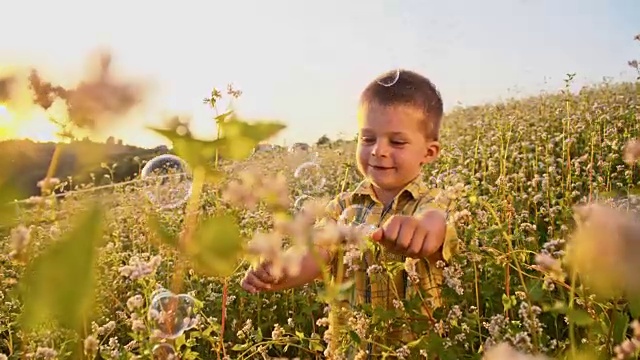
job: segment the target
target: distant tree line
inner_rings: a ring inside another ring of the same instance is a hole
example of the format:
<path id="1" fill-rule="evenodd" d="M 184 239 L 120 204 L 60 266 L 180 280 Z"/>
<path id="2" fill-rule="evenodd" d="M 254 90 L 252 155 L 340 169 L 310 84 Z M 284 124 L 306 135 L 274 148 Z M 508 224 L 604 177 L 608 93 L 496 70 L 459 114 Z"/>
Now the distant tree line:
<path id="1" fill-rule="evenodd" d="M 126 145 L 110 137 L 106 143 L 98 143 L 85 139 L 62 145 L 62 149 L 54 176 L 67 184 L 56 192 L 65 192 L 76 186 L 83 184 L 103 185 L 108 183 L 125 181 L 135 178 L 146 161 L 158 155 L 169 152 L 165 146 L 149 149 Z M 52 159 L 56 143 L 41 143 L 28 140 L 9 140 L 0 142 L 0 152 L 3 156 L 3 167 L 1 176 L 7 184 L 17 190 L 21 197 L 25 198 L 40 194 L 40 189 L 37 185 L 40 180 L 44 179 Z"/>
<path id="2" fill-rule="evenodd" d="M 148 149 L 123 144 L 122 140 L 110 137 L 103 143 L 95 142 L 87 138 L 63 144 L 59 160 L 54 175 L 65 185 L 60 187 L 55 191 L 59 193 L 71 190 L 80 185 L 92 185 L 97 186 L 131 180 L 137 177 L 145 162 L 156 156 L 170 152 L 165 146 Z M 0 179 L 19 192 L 21 198 L 26 198 L 40 194 L 40 189 L 37 185 L 39 181 L 44 179 L 51 162 L 56 144 L 51 142 L 47 143 L 35 142 L 28 140 L 9 140 L 0 142 L 0 151 L 2 155 Z M 324 134 L 316 143 L 317 146 L 330 148 L 339 147 L 348 141 L 340 140 L 332 141 Z"/>

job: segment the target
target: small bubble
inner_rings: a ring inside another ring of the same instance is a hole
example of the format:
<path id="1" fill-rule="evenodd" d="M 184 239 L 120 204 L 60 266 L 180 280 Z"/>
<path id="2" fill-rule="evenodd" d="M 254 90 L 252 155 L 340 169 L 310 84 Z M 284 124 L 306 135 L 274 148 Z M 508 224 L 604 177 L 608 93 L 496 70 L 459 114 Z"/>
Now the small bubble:
<path id="1" fill-rule="evenodd" d="M 314 199 L 313 198 L 313 197 L 304 194 L 297 197 L 294 202 L 294 210 L 295 212 L 299 212 L 304 209 L 305 204 Z"/>
<path id="2" fill-rule="evenodd" d="M 355 231 L 354 236 L 359 237 L 369 237 L 377 228 L 376 226 L 368 223 L 369 217 L 371 214 L 371 210 L 365 206 L 356 204 L 345 208 L 338 219 L 338 224 L 351 227 Z M 347 239 L 347 241 L 351 241 L 354 239 Z"/>
<path id="3" fill-rule="evenodd" d="M 291 153 L 306 153 L 310 151 L 310 147 L 308 144 L 304 143 L 295 143 L 288 148 L 288 152 Z"/>
<path id="4" fill-rule="evenodd" d="M 152 350 L 153 358 L 155 360 L 168 360 L 177 359 L 175 350 L 172 345 L 165 343 L 161 343 L 154 346 Z"/>
<path id="5" fill-rule="evenodd" d="M 376 230 L 376 226 L 368 223 L 369 217 L 371 214 L 371 210 L 363 205 L 351 205 L 343 210 L 338 220 L 339 224 L 355 227 L 369 234 Z"/>
<path id="6" fill-rule="evenodd" d="M 390 87 L 394 85 L 399 79 L 401 70 L 399 68 L 390 71 L 378 78 L 377 83 L 381 85 L 386 87 Z"/>
<path id="7" fill-rule="evenodd" d="M 304 163 L 297 167 L 294 173 L 294 178 L 295 178 L 299 188 L 301 189 L 303 193 L 312 193 L 321 191 L 326 183 L 326 179 L 323 175 L 321 167 L 315 162 L 310 161 Z"/>
<path id="8" fill-rule="evenodd" d="M 148 312 L 148 317 L 153 328 L 158 330 L 162 338 L 175 339 L 194 326 L 196 321 L 192 321 L 195 316 L 195 299 L 189 295 L 185 294 L 175 295 L 167 290 L 162 289 L 155 291 Z"/>
<path id="9" fill-rule="evenodd" d="M 141 172 L 141 178 L 145 186 L 145 192 L 149 200 L 157 207 L 161 210 L 173 209 L 181 206 L 187 201 L 191 194 L 192 188 L 192 180 L 189 168 L 186 162 L 177 156 L 169 154 L 166 154 L 155 157 L 146 163 Z"/>

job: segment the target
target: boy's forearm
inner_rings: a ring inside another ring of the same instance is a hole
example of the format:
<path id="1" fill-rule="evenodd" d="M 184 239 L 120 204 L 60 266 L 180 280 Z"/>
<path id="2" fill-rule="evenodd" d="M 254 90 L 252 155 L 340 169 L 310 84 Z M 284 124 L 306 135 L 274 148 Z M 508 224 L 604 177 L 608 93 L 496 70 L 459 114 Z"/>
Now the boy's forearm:
<path id="1" fill-rule="evenodd" d="M 301 260 L 301 264 L 300 271 L 297 276 L 287 276 L 280 282 L 272 285 L 270 291 L 280 291 L 298 287 L 307 284 L 320 277 L 322 273 L 322 268 L 323 264 L 319 264 L 315 257 L 311 253 L 307 253 Z M 324 250 L 319 250 L 319 255 L 324 264 L 329 260 L 329 254 Z"/>

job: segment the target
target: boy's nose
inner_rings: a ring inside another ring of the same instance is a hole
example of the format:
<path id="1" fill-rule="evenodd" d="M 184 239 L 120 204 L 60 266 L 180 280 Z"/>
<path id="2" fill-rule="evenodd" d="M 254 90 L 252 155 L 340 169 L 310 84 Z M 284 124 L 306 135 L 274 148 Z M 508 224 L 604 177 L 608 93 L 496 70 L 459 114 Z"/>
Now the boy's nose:
<path id="1" fill-rule="evenodd" d="M 372 155 L 378 157 L 384 157 L 388 156 L 389 149 L 390 148 L 381 142 L 379 140 L 373 147 L 372 151 Z"/>

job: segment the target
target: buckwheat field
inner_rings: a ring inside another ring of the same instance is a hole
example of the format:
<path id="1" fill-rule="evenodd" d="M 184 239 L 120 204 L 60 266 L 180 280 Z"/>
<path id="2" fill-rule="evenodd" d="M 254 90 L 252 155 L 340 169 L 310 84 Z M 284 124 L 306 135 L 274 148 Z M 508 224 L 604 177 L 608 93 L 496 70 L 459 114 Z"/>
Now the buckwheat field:
<path id="1" fill-rule="evenodd" d="M 41 182 L 43 196 L 3 209 L 0 283 L 0 359 L 294 359 L 367 359 L 363 344 L 376 343 L 398 328 L 417 335 L 410 341 L 381 344 L 390 359 L 578 359 L 637 358 L 640 337 L 640 225 L 640 169 L 640 83 L 597 84 L 574 93 L 568 91 L 455 110 L 445 117 L 442 136 L 444 146 L 441 158 L 424 172 L 428 185 L 445 189 L 457 206 L 449 216 L 455 220 L 461 242 L 460 252 L 444 266 L 443 306 L 427 317 L 419 311 L 424 298 L 396 302 L 394 311 L 365 307 L 340 308 L 338 299 L 350 290 L 349 284 L 329 278 L 296 290 L 251 295 L 238 286 L 247 268 L 261 259 L 270 259 L 282 273 L 296 273 L 296 256 L 283 255 L 282 249 L 293 247 L 305 253 L 312 238 L 328 241 L 356 228 L 348 221 L 320 234 L 311 229 L 327 200 L 361 180 L 353 162 L 355 142 L 347 141 L 304 149 L 269 149 L 252 152 L 256 144 L 282 129 L 274 123 L 248 124 L 225 112 L 218 119 L 224 130 L 216 142 L 197 141 L 181 129 L 157 130 L 174 142 L 173 152 L 189 164 L 189 181 L 161 185 L 169 194 L 151 194 L 156 187 L 141 181 L 70 193 L 56 200 L 48 194 L 63 180 L 52 177 Z M 412 263 L 385 263 L 380 273 L 406 270 L 411 279 Z M 344 266 L 355 266 L 359 256 L 347 253 Z M 168 206 L 161 196 L 187 200 Z"/>

